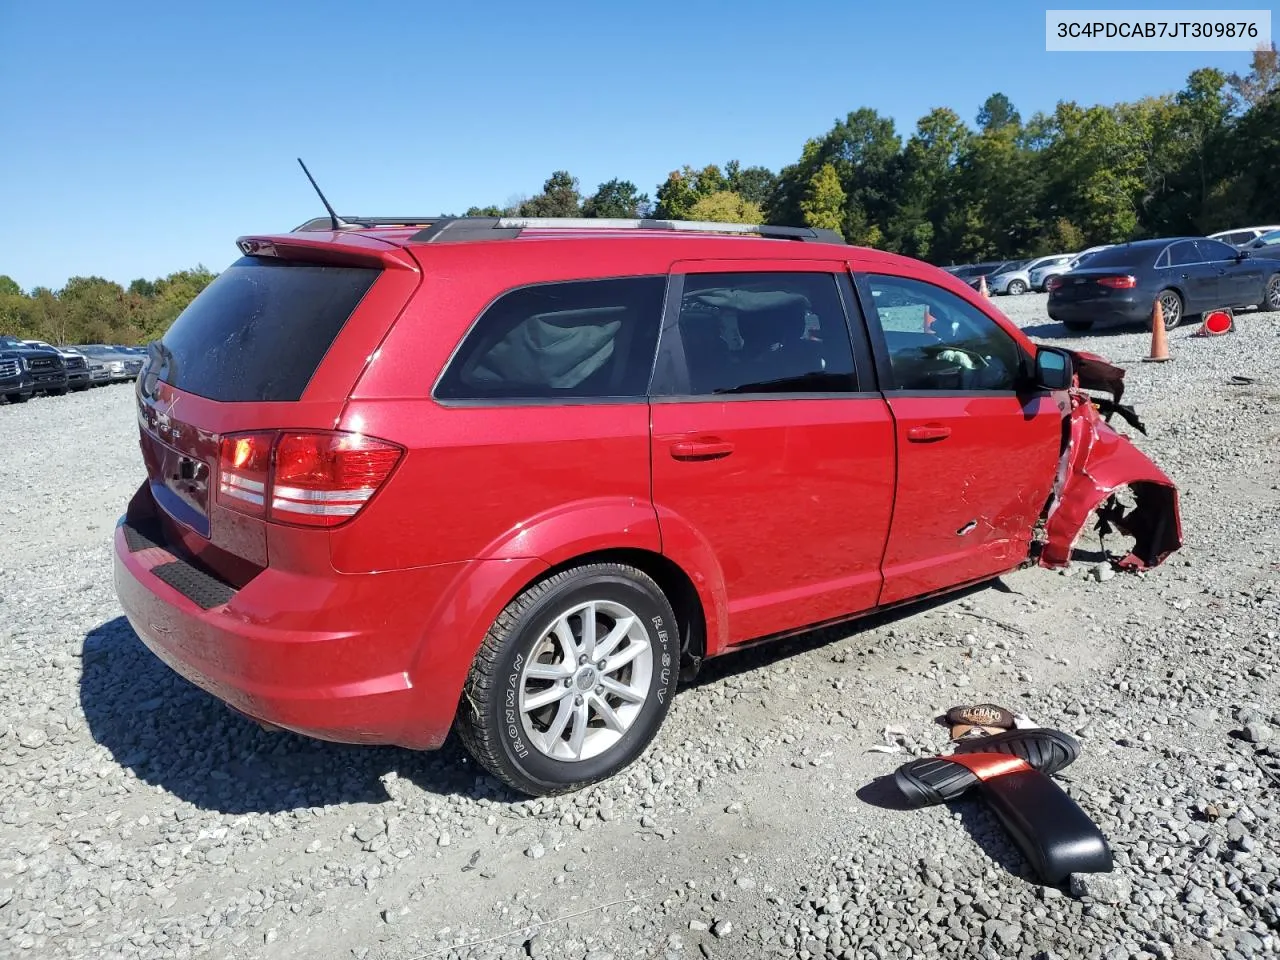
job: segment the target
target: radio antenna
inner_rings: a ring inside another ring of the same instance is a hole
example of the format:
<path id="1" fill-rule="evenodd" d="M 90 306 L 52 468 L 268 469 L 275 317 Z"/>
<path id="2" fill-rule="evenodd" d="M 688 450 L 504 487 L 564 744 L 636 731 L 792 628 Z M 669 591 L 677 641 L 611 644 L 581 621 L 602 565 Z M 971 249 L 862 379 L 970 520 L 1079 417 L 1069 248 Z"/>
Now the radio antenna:
<path id="1" fill-rule="evenodd" d="M 352 226 L 340 218 L 321 190 L 316 181 L 301 158 L 297 158 L 299 163 L 318 196 L 329 214 L 333 230 L 335 231 Z"/>

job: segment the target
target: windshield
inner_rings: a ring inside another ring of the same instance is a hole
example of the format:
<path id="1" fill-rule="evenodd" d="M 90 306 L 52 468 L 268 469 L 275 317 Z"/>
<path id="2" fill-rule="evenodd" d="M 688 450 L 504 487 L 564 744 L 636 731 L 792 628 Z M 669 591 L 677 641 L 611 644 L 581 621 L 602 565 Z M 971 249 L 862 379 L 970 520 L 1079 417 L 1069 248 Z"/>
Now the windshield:
<path id="1" fill-rule="evenodd" d="M 1253 246 L 1258 247 L 1276 245 L 1280 244 L 1280 230 L 1275 230 L 1262 235 L 1254 242 Z"/>
<path id="2" fill-rule="evenodd" d="M 6 336 L 0 336 L 0 347 L 13 348 L 22 348 L 26 345 L 14 337 Z"/>

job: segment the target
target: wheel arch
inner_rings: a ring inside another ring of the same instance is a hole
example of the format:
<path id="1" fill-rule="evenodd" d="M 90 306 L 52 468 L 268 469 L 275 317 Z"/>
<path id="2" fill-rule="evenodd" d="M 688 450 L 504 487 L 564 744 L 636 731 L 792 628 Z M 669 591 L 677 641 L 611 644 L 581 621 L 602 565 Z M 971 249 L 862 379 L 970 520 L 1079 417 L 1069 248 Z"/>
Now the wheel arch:
<path id="1" fill-rule="evenodd" d="M 680 565 L 665 555 L 646 549 L 631 547 L 602 548 L 565 559 L 535 577 L 516 592 L 517 596 L 538 581 L 559 572 L 577 567 L 598 563 L 618 563 L 636 568 L 654 580 L 667 598 L 676 614 L 681 642 L 682 666 L 695 669 L 707 653 L 707 621 L 704 606 L 692 578 Z"/>

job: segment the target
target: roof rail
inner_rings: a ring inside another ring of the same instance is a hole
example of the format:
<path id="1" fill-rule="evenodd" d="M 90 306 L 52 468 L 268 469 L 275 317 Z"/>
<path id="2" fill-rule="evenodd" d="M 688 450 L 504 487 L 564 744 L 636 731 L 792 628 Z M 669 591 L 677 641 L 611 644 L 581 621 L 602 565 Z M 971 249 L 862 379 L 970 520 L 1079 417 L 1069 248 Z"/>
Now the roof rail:
<path id="1" fill-rule="evenodd" d="M 437 218 L 410 239 L 417 242 L 463 242 L 515 238 L 525 229 L 595 230 L 666 230 L 685 233 L 713 233 L 755 236 L 844 245 L 844 240 L 836 231 L 810 227 L 798 227 L 658 219 L 478 217 Z"/>

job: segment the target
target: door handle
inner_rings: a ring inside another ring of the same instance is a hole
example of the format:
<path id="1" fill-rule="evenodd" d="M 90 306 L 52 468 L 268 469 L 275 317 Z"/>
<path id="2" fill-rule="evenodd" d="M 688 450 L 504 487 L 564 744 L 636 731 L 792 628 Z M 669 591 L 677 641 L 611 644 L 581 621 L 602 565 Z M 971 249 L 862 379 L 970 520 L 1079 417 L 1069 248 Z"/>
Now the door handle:
<path id="1" fill-rule="evenodd" d="M 680 460 L 707 460 L 723 458 L 731 454 L 735 446 L 729 442 L 717 439 L 708 438 L 706 439 L 690 439 L 674 441 L 670 446 L 670 453 L 673 459 Z"/>
<path id="2" fill-rule="evenodd" d="M 940 424 L 928 424 L 909 428 L 907 432 L 907 437 L 910 442 L 924 443 L 947 439 L 951 434 L 951 428 Z"/>

